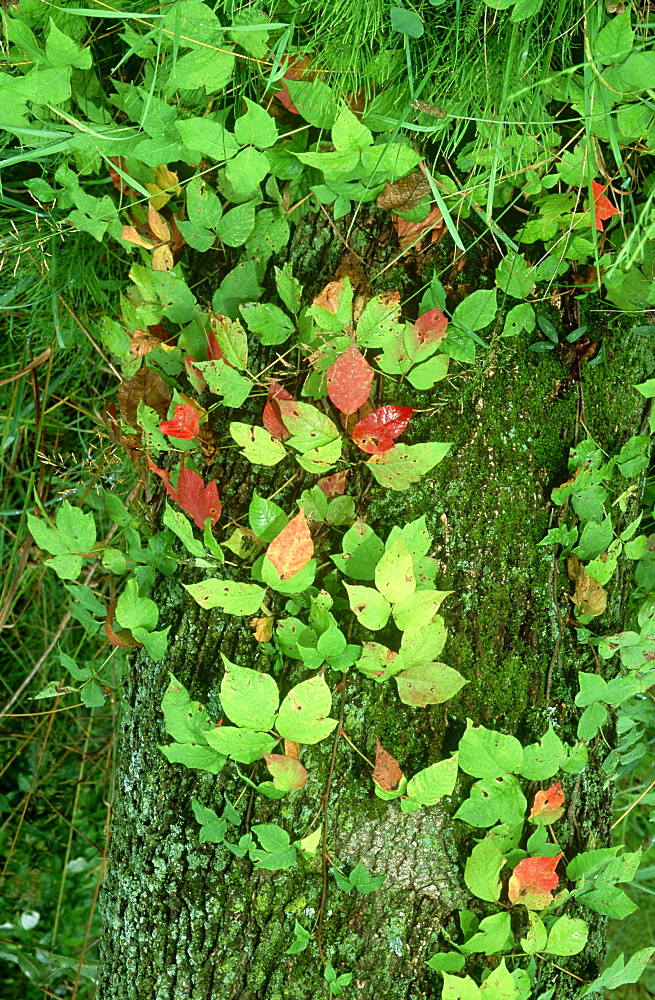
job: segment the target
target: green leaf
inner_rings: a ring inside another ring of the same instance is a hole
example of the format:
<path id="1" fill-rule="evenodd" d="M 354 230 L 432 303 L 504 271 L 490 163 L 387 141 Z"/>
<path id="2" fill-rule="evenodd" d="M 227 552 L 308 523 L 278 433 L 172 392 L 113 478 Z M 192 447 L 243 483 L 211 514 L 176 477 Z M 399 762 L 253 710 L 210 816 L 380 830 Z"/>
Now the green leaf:
<path id="1" fill-rule="evenodd" d="M 363 644 L 361 657 L 356 662 L 356 667 L 361 673 L 379 683 L 383 682 L 406 667 L 402 658 L 386 647 L 376 642 L 367 642 Z"/>
<path id="2" fill-rule="evenodd" d="M 534 331 L 536 323 L 536 318 L 533 307 L 528 303 L 522 303 L 515 306 L 507 313 L 504 324 L 502 336 L 505 337 L 516 336 L 524 330 L 531 334 Z"/>
<path id="3" fill-rule="evenodd" d="M 468 682 L 459 672 L 443 663 L 438 662 L 418 663 L 407 668 L 395 677 L 398 689 L 399 698 L 405 704 L 420 707 L 424 707 L 431 704 L 440 704 L 452 698 Z"/>
<path id="4" fill-rule="evenodd" d="M 223 215 L 216 229 L 218 235 L 222 242 L 231 247 L 239 247 L 245 243 L 253 230 L 255 222 L 255 206 L 253 201 L 248 201 L 231 209 Z"/>
<path id="5" fill-rule="evenodd" d="M 165 731 L 181 744 L 206 744 L 205 734 L 208 729 L 212 728 L 213 724 L 204 708 L 199 702 L 191 700 L 188 691 L 171 673 L 170 681 L 163 698 L 162 704 L 165 726 Z"/>
<path id="6" fill-rule="evenodd" d="M 642 383 L 635 385 L 634 388 L 638 390 L 644 397 L 649 398 L 655 397 L 655 378 L 649 379 Z"/>
<path id="7" fill-rule="evenodd" d="M 275 144 L 278 137 L 278 132 L 275 121 L 265 109 L 248 98 L 244 98 L 247 108 L 246 114 L 235 120 L 234 133 L 236 141 L 241 145 L 251 144 L 261 149 L 269 148 Z"/>
<path id="8" fill-rule="evenodd" d="M 181 763 L 187 767 L 206 771 L 213 774 L 219 774 L 228 759 L 209 746 L 175 742 L 167 746 L 160 746 L 159 748 L 170 763 Z"/>
<path id="9" fill-rule="evenodd" d="M 416 591 L 407 598 L 396 603 L 393 609 L 393 615 L 399 630 L 416 629 L 430 624 L 442 602 L 451 592 L 445 592 L 425 589 Z"/>
<path id="10" fill-rule="evenodd" d="M 561 915 L 550 928 L 546 947 L 543 949 L 546 953 L 561 956 L 571 956 L 579 953 L 585 948 L 589 932 L 589 928 L 586 922 L 579 918 L 571 918 L 566 915 Z"/>
<path id="11" fill-rule="evenodd" d="M 505 864 L 505 858 L 494 841 L 488 837 L 476 845 L 466 863 L 464 878 L 466 885 L 475 896 L 486 901 L 497 902 L 500 898 L 501 889 L 500 872 Z"/>
<path id="12" fill-rule="evenodd" d="M 379 889 L 384 882 L 386 877 L 385 875 L 373 876 L 363 863 L 359 861 L 355 868 L 351 872 L 349 878 L 350 883 L 360 894 L 369 894 Z"/>
<path id="13" fill-rule="evenodd" d="M 406 376 L 409 382 L 418 390 L 426 390 L 430 389 L 439 381 L 445 378 L 448 373 L 450 358 L 448 354 L 438 353 L 428 360 L 412 368 Z"/>
<path id="14" fill-rule="evenodd" d="M 184 119 L 177 119 L 174 125 L 182 140 L 188 149 L 204 154 L 217 162 L 223 162 L 235 156 L 239 149 L 239 145 L 234 136 L 230 133 L 215 119 L 209 116 Z"/>
<path id="15" fill-rule="evenodd" d="M 237 197 L 231 200 L 237 200 L 250 196 L 258 190 L 260 184 L 269 172 L 269 163 L 267 155 L 252 146 L 248 146 L 227 162 L 225 169 L 225 177 Z M 239 239 L 238 243 L 232 242 L 228 245 L 239 246 L 246 242 L 254 227 L 254 201 L 250 201 L 243 203 L 252 207 L 253 214 L 252 223 L 245 236 L 241 237 L 239 229 L 236 237 L 230 229 L 230 240 Z M 220 222 L 217 228 L 220 236 Z M 228 238 L 223 241 L 228 243 Z"/>
<path id="16" fill-rule="evenodd" d="M 289 519 L 281 507 L 272 501 L 261 497 L 255 489 L 249 508 L 249 520 L 250 528 L 259 539 L 267 544 L 274 540 L 286 525 Z"/>
<path id="17" fill-rule="evenodd" d="M 528 910 L 527 914 L 529 922 L 529 926 L 525 938 L 520 938 L 521 947 L 526 954 L 532 955 L 545 950 L 547 942 L 548 934 L 547 930 L 541 918 L 533 911 Z"/>
<path id="18" fill-rule="evenodd" d="M 324 129 L 331 129 L 337 116 L 338 106 L 334 93 L 329 86 L 317 78 L 313 81 L 291 80 L 285 81 L 292 100 L 300 115 L 311 124 Z"/>
<path id="19" fill-rule="evenodd" d="M 438 616 L 429 624 L 405 630 L 402 637 L 400 652 L 404 665 L 408 666 L 433 660 L 437 656 L 442 652 L 447 636 L 447 631 L 442 617 Z"/>
<path id="20" fill-rule="evenodd" d="M 57 529 L 49 527 L 44 518 L 37 517 L 28 511 L 27 516 L 28 528 L 36 544 L 42 549 L 56 556 L 66 556 L 69 552 L 68 546 Z M 82 563 L 80 558 L 80 569 Z M 76 574 L 71 578 L 75 578 Z"/>
<path id="21" fill-rule="evenodd" d="M 84 515 L 80 508 L 74 507 L 65 499 L 60 506 L 56 518 L 56 525 L 62 540 L 70 552 L 81 554 L 89 553 L 96 540 L 96 529 L 92 511 Z"/>
<path id="22" fill-rule="evenodd" d="M 395 490 L 407 490 L 411 484 L 419 481 L 421 477 L 443 460 L 450 449 L 452 443 L 428 442 L 409 446 L 400 444 L 381 454 L 373 455 L 366 464 L 380 485 Z"/>
<path id="23" fill-rule="evenodd" d="M 193 532 L 191 524 L 187 517 L 181 512 L 176 511 L 166 502 L 165 510 L 162 518 L 164 525 L 174 532 L 174 533 L 182 542 L 187 551 L 193 555 L 203 559 L 206 555 L 204 545 L 193 536 Z"/>
<path id="24" fill-rule="evenodd" d="M 551 724 L 548 730 L 538 743 L 528 745 L 523 748 L 523 760 L 518 771 L 521 775 L 531 781 L 542 781 L 555 775 L 560 768 L 562 763 L 567 757 L 567 750 L 562 742 L 555 732 Z"/>
<path id="25" fill-rule="evenodd" d="M 531 292 L 536 279 L 534 270 L 527 265 L 522 255 L 510 249 L 495 270 L 496 283 L 503 292 L 517 299 L 525 299 Z"/>
<path id="26" fill-rule="evenodd" d="M 330 556 L 334 563 L 342 572 L 357 580 L 372 580 L 375 576 L 375 568 L 384 552 L 384 543 L 362 519 L 358 519 L 343 536 L 342 543 L 342 554 Z"/>
<path id="27" fill-rule="evenodd" d="M 373 140 L 371 132 L 353 113 L 344 103 L 340 109 L 332 129 L 332 143 L 337 151 L 358 151 L 371 145 Z"/>
<path id="28" fill-rule="evenodd" d="M 442 760 L 419 771 L 407 783 L 407 794 L 422 805 L 433 805 L 443 797 L 452 794 L 457 780 L 457 764 L 458 756 L 457 752 L 449 758 Z"/>
<path id="29" fill-rule="evenodd" d="M 442 1000 L 479 1000 L 480 996 L 480 989 L 468 975 L 463 977 L 457 976 L 453 976 L 446 972 L 443 973 L 444 983 L 442 995 Z"/>
<path id="30" fill-rule="evenodd" d="M 375 581 L 378 591 L 391 603 L 405 600 L 413 594 L 416 588 L 416 581 L 413 568 L 413 558 L 402 535 L 398 535 L 388 546 L 375 567 Z"/>
<path id="31" fill-rule="evenodd" d="M 363 626 L 372 630 L 377 630 L 383 628 L 391 613 L 391 607 L 387 600 L 376 589 L 355 585 L 343 584 L 348 592 L 350 606 L 359 621 Z"/>
<path id="32" fill-rule="evenodd" d="M 103 707 L 105 699 L 105 694 L 101 686 L 96 681 L 92 680 L 84 684 L 80 690 L 80 697 L 85 706 L 89 708 Z"/>
<path id="33" fill-rule="evenodd" d="M 287 455 L 283 444 L 262 427 L 236 422 L 230 422 L 230 435 L 242 449 L 242 455 L 254 464 L 269 466 L 275 465 Z"/>
<path id="34" fill-rule="evenodd" d="M 302 454 L 297 455 L 296 459 L 299 465 L 307 471 L 319 475 L 324 475 L 332 469 L 334 465 L 341 455 L 342 441 L 340 437 L 327 444 L 307 450 Z M 290 438 L 288 442 L 290 445 L 294 446 L 296 438 Z"/>
<path id="35" fill-rule="evenodd" d="M 434 971 L 443 973 L 461 971 L 466 963 L 466 958 L 462 955 L 456 952 L 447 952 L 443 953 L 436 953 L 425 963 Z"/>
<path id="36" fill-rule="evenodd" d="M 195 799 L 191 802 L 195 818 L 200 825 L 199 838 L 199 843 L 222 843 L 224 839 L 227 828 L 227 823 L 223 818 L 219 819 L 217 815 L 214 811 L 204 806 Z"/>
<path id="37" fill-rule="evenodd" d="M 413 38 L 418 38 L 422 37 L 424 30 L 424 25 L 419 15 L 414 11 L 404 7 L 391 6 L 390 10 L 391 24 L 392 30 Z"/>
<path id="38" fill-rule="evenodd" d="M 636 983 L 639 979 L 655 951 L 655 946 L 649 946 L 633 954 L 625 964 L 624 954 L 619 955 L 612 965 L 607 969 L 595 980 L 582 988 L 579 997 L 583 997 L 590 993 L 601 993 L 607 990 L 611 990 L 627 984 Z"/>
<path id="39" fill-rule="evenodd" d="M 250 729 L 227 726 L 219 726 L 208 730 L 205 734 L 207 743 L 221 754 L 240 763 L 248 764 L 260 759 L 263 752 L 271 752 L 278 741 L 266 733 L 256 732 Z"/>
<path id="40" fill-rule="evenodd" d="M 496 289 L 490 290 L 481 289 L 466 297 L 456 308 L 451 321 L 466 332 L 480 330 L 491 324 L 495 318 L 497 310 L 497 294 Z"/>
<path id="41" fill-rule="evenodd" d="M 285 739 L 304 744 L 315 744 L 330 734 L 338 723 L 329 717 L 333 697 L 321 673 L 313 677 L 296 685 L 285 697 L 280 707 L 276 724 L 276 731 Z"/>
<path id="42" fill-rule="evenodd" d="M 296 954 L 305 950 L 309 943 L 313 935 L 303 927 L 296 918 L 294 928 L 294 939 L 290 947 L 285 950 L 284 954 Z"/>
<path id="43" fill-rule="evenodd" d="M 633 47 L 634 34 L 631 24 L 631 15 L 629 10 L 623 13 L 614 15 L 597 35 L 593 44 L 594 57 L 603 64 L 610 64 L 624 60 L 629 54 Z"/>
<path id="44" fill-rule="evenodd" d="M 291 262 L 286 262 L 282 269 L 274 267 L 276 287 L 280 298 L 289 311 L 296 315 L 300 310 L 302 287 L 298 279 L 293 276 Z"/>
<path id="45" fill-rule="evenodd" d="M 89 47 L 79 48 L 73 39 L 59 29 L 51 17 L 49 20 L 50 28 L 46 42 L 45 51 L 46 58 L 51 67 L 65 67 L 72 66 L 81 70 L 87 70 L 91 67 L 92 57 Z"/>
<path id="46" fill-rule="evenodd" d="M 340 437 L 338 429 L 332 420 L 312 405 L 301 401 L 282 408 L 283 412 L 283 421 L 292 436 L 289 440 L 289 444 L 300 452 L 306 452 L 329 444 Z"/>
<path id="47" fill-rule="evenodd" d="M 498 822 L 513 825 L 523 822 L 527 805 L 525 797 L 517 780 L 513 775 L 505 775 L 499 778 L 478 780 L 472 787 L 470 796 L 455 813 L 455 817 L 463 820 L 473 826 L 484 828 L 492 826 Z M 461 751 L 459 764 L 461 768 Z"/>
<path id="48" fill-rule="evenodd" d="M 135 626 L 132 630 L 133 637 L 145 647 L 150 657 L 156 662 L 160 662 L 163 658 L 167 649 L 167 642 L 170 625 L 165 629 L 158 631 L 153 631 L 147 630 L 141 626 Z"/>
<path id="49" fill-rule="evenodd" d="M 221 682 L 220 695 L 223 710 L 232 723 L 239 727 L 265 731 L 272 729 L 279 702 L 279 695 L 277 683 L 271 675 L 233 664 L 222 654 L 225 667 L 225 673 Z"/>
<path id="50" fill-rule="evenodd" d="M 608 716 L 607 710 L 600 702 L 594 702 L 586 707 L 579 721 L 577 729 L 577 734 L 578 738 L 587 742 L 595 738 L 600 728 L 606 723 Z"/>
<path id="51" fill-rule="evenodd" d="M 318 562 L 314 559 L 309 560 L 304 567 L 295 573 L 288 580 L 282 580 L 278 571 L 266 555 L 262 561 L 261 572 L 262 580 L 271 588 L 282 594 L 294 594 L 301 593 L 306 590 L 313 584 Z"/>
<path id="52" fill-rule="evenodd" d="M 460 946 L 462 951 L 468 954 L 479 952 L 490 955 L 503 951 L 511 934 L 511 918 L 509 912 L 500 912 L 480 920 L 480 931 L 473 935 L 465 944 Z M 506 969 L 504 971 L 511 981 L 511 986 L 508 994 L 503 992 L 501 996 L 512 996 L 517 992 L 511 976 Z M 492 972 L 485 982 L 486 984 L 493 974 Z M 504 969 L 504 960 L 501 967 Z M 483 994 L 487 997 L 487 991 Z"/>
<path id="53" fill-rule="evenodd" d="M 159 615 L 158 607 L 151 599 L 140 596 L 137 580 L 132 576 L 127 582 L 118 600 L 115 612 L 116 619 L 121 626 L 132 630 L 139 626 L 150 632 L 156 627 Z"/>
<path id="54" fill-rule="evenodd" d="M 203 362 L 194 362 L 195 366 L 200 370 L 206 381 L 210 392 L 223 396 L 222 402 L 224 406 L 235 408 L 241 407 L 249 395 L 253 387 L 254 383 L 236 371 L 222 360 L 211 360 Z"/>
<path id="55" fill-rule="evenodd" d="M 459 743 L 460 760 L 458 765 L 467 773 L 478 778 L 496 778 L 511 772 L 520 772 L 523 759 L 523 749 L 519 741 L 514 737 L 487 729 L 483 726 L 474 726 L 471 720 L 467 718 L 467 728 Z"/>
<path id="56" fill-rule="evenodd" d="M 265 593 L 264 589 L 255 584 L 212 578 L 195 584 L 182 584 L 200 606 L 208 609 L 219 607 L 227 614 L 243 616 L 256 614 L 260 607 Z"/>
<path id="57" fill-rule="evenodd" d="M 279 307 L 269 303 L 247 303 L 240 306 L 241 312 L 250 331 L 258 335 L 263 345 L 277 345 L 285 342 L 294 331 L 294 324 L 284 312 Z"/>

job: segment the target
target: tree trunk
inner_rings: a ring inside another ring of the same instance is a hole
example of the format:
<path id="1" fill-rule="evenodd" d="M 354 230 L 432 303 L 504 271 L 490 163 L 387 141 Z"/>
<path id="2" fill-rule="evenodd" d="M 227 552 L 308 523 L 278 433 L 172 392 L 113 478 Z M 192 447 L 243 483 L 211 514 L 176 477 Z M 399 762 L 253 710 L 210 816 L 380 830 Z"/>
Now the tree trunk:
<path id="1" fill-rule="evenodd" d="M 162 622 L 171 626 L 167 658 L 156 665 L 140 650 L 132 660 L 120 747 L 112 841 L 103 896 L 105 927 L 98 1000 L 311 1000 L 328 997 L 316 936 L 304 952 L 288 955 L 295 919 L 311 930 L 320 919 L 320 948 L 338 972 L 354 973 L 344 995 L 361 1000 L 400 1000 L 441 995 L 441 978 L 424 964 L 435 950 L 450 950 L 439 930 L 458 938 L 457 910 L 480 905 L 466 891 L 461 872 L 472 845 L 470 828 L 451 817 L 470 783 L 461 781 L 451 801 L 410 814 L 373 796 L 370 768 L 343 738 L 336 736 L 302 752 L 310 776 L 307 788 L 276 803 L 247 792 L 240 800 L 243 833 L 252 822 L 279 822 L 296 840 L 327 821 L 327 852 L 349 871 L 360 859 L 372 873 L 387 875 L 383 887 L 373 894 L 343 893 L 327 875 L 325 899 L 321 856 L 281 872 L 261 871 L 216 844 L 199 844 L 191 798 L 220 811 L 223 793 L 234 802 L 244 787 L 229 764 L 218 777 L 167 762 L 157 747 L 167 742 L 160 705 L 171 672 L 219 719 L 220 652 L 245 667 L 268 668 L 245 620 L 201 609 L 179 585 L 200 577 L 194 568 L 157 583 Z M 535 548 L 550 524 L 550 489 L 567 478 L 567 455 L 581 423 L 611 455 L 638 427 L 642 412 L 632 385 L 646 377 L 637 339 L 590 313 L 591 337 L 604 340 L 607 362 L 586 370 L 581 389 L 560 384 L 568 370 L 556 356 L 525 352 L 530 339 L 497 340 L 472 369 L 457 365 L 457 375 L 428 394 L 403 391 L 388 401 L 430 408 L 414 417 L 413 440 L 453 441 L 450 457 L 410 490 L 395 494 L 361 480 L 349 486 L 367 520 L 384 539 L 390 527 L 426 515 L 441 571 L 435 586 L 455 592 L 442 609 L 450 633 L 443 657 L 471 682 L 447 705 L 420 709 L 400 704 L 393 684 L 378 685 L 353 671 L 334 693 L 333 709 L 349 739 L 370 759 L 378 738 L 409 775 L 455 750 L 467 718 L 531 742 L 554 721 L 562 738 L 575 742 L 577 670 L 590 667 L 588 647 L 576 647 L 574 631 L 566 624 L 569 588 L 548 548 Z M 609 843 L 612 792 L 604 789 L 592 745 L 589 766 L 578 778 L 565 776 L 569 819 L 560 825 L 560 842 L 567 853 Z M 289 475 L 248 465 L 229 449 L 220 486 L 228 519 L 242 515 L 255 486 L 266 497 Z M 320 260 L 302 238 L 307 222 L 299 227 L 291 252 L 295 273 L 316 291 L 334 275 L 341 247 L 327 228 L 320 230 Z M 604 949 L 604 918 L 585 912 L 593 931 L 584 954 L 557 962 L 585 980 L 596 976 Z M 544 964 L 540 987 L 556 986 L 556 998 L 574 996 L 580 982 Z M 620 580 L 611 582 L 610 604 L 601 626 L 607 632 L 620 628 L 625 595 Z M 282 682 L 284 690 L 309 674 L 295 668 Z M 275 498 L 289 510 L 298 484 Z M 339 676 L 328 670 L 327 681 L 334 690 Z"/>

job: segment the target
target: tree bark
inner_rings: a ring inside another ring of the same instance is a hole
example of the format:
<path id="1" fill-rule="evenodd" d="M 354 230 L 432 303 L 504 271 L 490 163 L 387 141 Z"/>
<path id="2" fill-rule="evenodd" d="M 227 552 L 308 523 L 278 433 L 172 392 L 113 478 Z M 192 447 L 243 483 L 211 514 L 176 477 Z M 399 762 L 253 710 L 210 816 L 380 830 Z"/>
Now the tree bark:
<path id="1" fill-rule="evenodd" d="M 276 803 L 247 793 L 240 800 L 243 833 L 252 822 L 278 822 L 296 839 L 326 820 L 328 853 L 349 871 L 360 859 L 373 873 L 387 875 L 383 887 L 371 895 L 341 892 L 329 875 L 322 910 L 323 872 L 321 856 L 282 872 L 260 871 L 216 844 L 199 844 L 191 797 L 220 811 L 224 793 L 233 803 L 243 789 L 229 764 L 218 777 L 167 762 L 157 747 L 167 742 L 160 705 L 171 672 L 219 719 L 220 652 L 244 666 L 268 668 L 245 620 L 202 610 L 179 585 L 202 577 L 191 568 L 156 584 L 162 623 L 171 625 L 167 658 L 156 665 L 140 650 L 132 659 L 119 755 L 112 841 L 102 902 L 105 922 L 98 1000 L 312 1000 L 329 996 L 316 939 L 300 954 L 288 955 L 295 919 L 311 930 L 320 918 L 321 949 L 338 973 L 351 971 L 354 979 L 344 995 L 361 1000 L 400 1000 L 441 995 L 441 978 L 424 964 L 435 950 L 449 950 L 439 930 L 458 938 L 457 910 L 480 905 L 466 891 L 461 873 L 472 844 L 469 827 L 450 818 L 470 785 L 461 781 L 450 802 L 409 815 L 373 796 L 370 768 L 342 737 L 303 750 L 310 777 L 307 788 Z M 453 441 L 450 456 L 408 492 L 391 493 L 357 478 L 349 488 L 378 535 L 425 514 L 441 568 L 436 587 L 455 591 L 442 610 L 450 633 L 443 658 L 471 682 L 444 706 L 415 710 L 399 703 L 393 683 L 379 686 L 352 671 L 334 697 L 332 716 L 340 716 L 349 739 L 370 759 L 378 738 L 409 775 L 455 750 L 468 718 L 530 741 L 543 735 L 552 720 L 562 738 L 575 742 L 577 670 L 589 668 L 590 654 L 566 623 L 569 588 L 548 548 L 535 547 L 550 525 L 550 489 L 567 478 L 568 450 L 583 425 L 611 455 L 638 427 L 642 412 L 632 385 L 646 376 L 638 339 L 590 312 L 591 337 L 605 340 L 606 364 L 586 369 L 581 391 L 560 385 L 568 370 L 556 356 L 525 353 L 528 339 L 496 340 L 473 368 L 456 367 L 456 375 L 427 395 L 400 389 L 389 401 L 428 408 L 413 418 L 412 440 Z M 567 853 L 608 844 L 612 800 L 596 765 L 606 751 L 591 747 L 590 766 L 578 777 L 564 776 L 569 813 L 559 832 Z M 268 496 L 290 473 L 250 466 L 227 450 L 221 485 L 227 518 L 243 515 L 254 487 Z M 295 273 L 312 284 L 311 295 L 333 276 L 343 249 L 329 228 L 321 229 L 319 259 L 300 228 L 291 250 Z M 585 911 L 594 931 L 583 955 L 557 962 L 585 980 L 595 977 L 603 956 L 605 919 Z M 575 995 L 580 982 L 546 964 L 540 971 L 541 989 L 555 985 L 557 999 Z M 600 627 L 608 633 L 621 627 L 626 587 L 613 580 L 609 606 Z M 281 679 L 283 691 L 309 674 L 295 667 Z M 296 483 L 275 498 L 290 510 Z M 409 281 L 407 269 L 385 279 Z M 328 670 L 327 681 L 334 690 L 340 678 Z M 320 809 L 329 782 L 326 813 Z"/>

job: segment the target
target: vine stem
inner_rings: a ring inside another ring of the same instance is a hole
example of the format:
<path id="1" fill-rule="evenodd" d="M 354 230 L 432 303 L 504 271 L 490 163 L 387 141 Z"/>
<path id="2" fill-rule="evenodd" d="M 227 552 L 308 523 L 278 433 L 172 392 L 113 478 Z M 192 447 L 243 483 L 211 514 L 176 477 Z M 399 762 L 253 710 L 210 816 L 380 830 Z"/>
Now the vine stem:
<path id="1" fill-rule="evenodd" d="M 322 963 L 327 966 L 327 961 L 323 947 L 322 934 L 323 921 L 327 891 L 327 836 L 328 814 L 328 803 L 334 771 L 339 740 L 341 735 L 345 710 L 345 703 L 347 683 L 347 675 L 344 676 L 341 682 L 341 693 L 339 717 L 334 739 L 326 786 L 323 798 L 323 808 L 324 812 L 322 838 L 322 885 L 316 932 L 316 939 Z"/>

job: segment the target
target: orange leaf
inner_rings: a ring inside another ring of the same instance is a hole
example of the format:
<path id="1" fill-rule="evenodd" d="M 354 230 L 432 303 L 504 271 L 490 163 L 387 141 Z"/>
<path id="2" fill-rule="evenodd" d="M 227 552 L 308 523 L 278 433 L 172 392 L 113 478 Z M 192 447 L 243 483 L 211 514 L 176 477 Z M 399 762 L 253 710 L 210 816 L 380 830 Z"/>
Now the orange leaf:
<path id="1" fill-rule="evenodd" d="M 595 228 L 603 233 L 604 229 L 602 222 L 611 218 L 615 215 L 622 214 L 620 210 L 614 206 L 604 194 L 607 187 L 599 184 L 595 181 L 592 181 L 592 185 L 594 205 L 594 212 Z"/>
<path id="2" fill-rule="evenodd" d="M 431 210 L 426 219 L 420 222 L 410 222 L 395 214 L 392 217 L 393 222 L 396 229 L 401 249 L 405 250 L 419 241 L 424 234 L 438 225 L 442 224 L 442 215 L 438 206 L 434 206 Z"/>
<path id="3" fill-rule="evenodd" d="M 113 626 L 115 609 L 117 604 L 117 599 L 107 607 L 107 617 L 104 623 L 104 630 L 110 644 L 122 648 L 126 648 L 135 647 L 142 648 L 142 644 L 137 641 L 132 635 L 129 629 L 125 628 L 115 631 Z"/>
<path id="4" fill-rule="evenodd" d="M 554 857 L 533 857 L 522 860 L 514 869 L 509 881 L 508 896 L 511 903 L 521 903 L 531 910 L 542 910 L 552 902 L 552 890 L 557 887 L 558 879 L 555 869 L 563 853 L 561 853 Z"/>
<path id="5" fill-rule="evenodd" d="M 528 817 L 528 819 L 534 822 L 546 825 L 554 823 L 563 815 L 564 811 L 563 805 L 564 801 L 564 795 L 560 780 L 558 782 L 545 791 L 539 791 L 535 796 L 532 810 Z"/>
<path id="6" fill-rule="evenodd" d="M 385 750 L 378 739 L 376 742 L 376 752 L 375 765 L 372 776 L 373 780 L 383 791 L 390 792 L 397 791 L 404 777 L 403 773 L 398 763 L 392 755 Z"/>
<path id="7" fill-rule="evenodd" d="M 292 519 L 268 547 L 267 556 L 284 581 L 289 579 L 305 566 L 313 556 L 314 545 L 302 507 L 299 514 Z"/>
<path id="8" fill-rule="evenodd" d="M 323 290 L 313 299 L 313 305 L 319 306 L 332 313 L 336 313 L 338 308 L 339 296 L 344 286 L 344 279 L 342 278 L 327 284 Z"/>
<path id="9" fill-rule="evenodd" d="M 351 414 L 360 408 L 368 399 L 374 377 L 374 372 L 355 344 L 351 344 L 347 349 L 327 371 L 328 394 L 329 398 L 342 413 Z"/>

